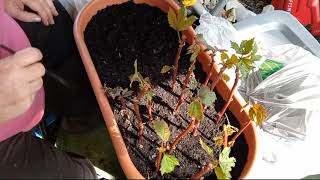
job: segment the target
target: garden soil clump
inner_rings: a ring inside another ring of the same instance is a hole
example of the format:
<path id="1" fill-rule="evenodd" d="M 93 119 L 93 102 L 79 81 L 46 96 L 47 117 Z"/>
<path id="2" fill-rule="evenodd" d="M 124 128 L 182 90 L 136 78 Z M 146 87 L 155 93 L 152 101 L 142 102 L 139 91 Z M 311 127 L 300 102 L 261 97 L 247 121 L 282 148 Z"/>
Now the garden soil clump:
<path id="1" fill-rule="evenodd" d="M 128 88 L 130 83 L 129 76 L 134 73 L 134 61 L 138 60 L 138 69 L 143 77 L 149 77 L 156 95 L 154 96 L 153 117 L 155 119 L 159 118 L 167 122 L 170 127 L 171 132 L 170 141 L 171 143 L 188 124 L 192 120 L 187 115 L 187 107 L 186 103 L 182 106 L 178 115 L 172 113 L 181 92 L 181 85 L 190 63 L 189 58 L 186 54 L 186 47 L 183 51 L 179 66 L 178 84 L 174 92 L 170 91 L 171 78 L 171 74 L 161 74 L 160 71 L 164 65 L 173 65 L 175 56 L 178 48 L 178 40 L 177 33 L 168 24 L 166 14 L 157 8 L 151 7 L 147 5 L 137 5 L 131 2 L 125 4 L 112 6 L 98 12 L 89 23 L 85 32 L 85 40 L 102 83 L 111 88 L 119 87 Z M 138 135 L 137 120 L 133 109 L 133 97 L 126 98 L 127 109 L 129 117 L 125 118 L 120 111 L 121 109 L 121 102 L 108 97 L 131 158 L 134 164 L 144 177 L 149 178 L 162 178 L 160 175 L 155 172 L 155 162 L 157 154 L 157 148 L 160 147 L 160 141 L 152 127 L 152 121 L 148 120 L 146 100 L 142 100 L 139 102 L 141 114 L 144 122 L 143 138 L 141 146 L 138 142 Z M 201 167 L 214 160 L 206 155 L 205 151 L 201 147 L 199 143 L 200 137 L 215 150 L 214 157 L 216 160 L 220 151 L 220 147 L 215 146 L 213 139 L 217 134 L 221 124 L 225 122 L 226 118 L 222 120 L 220 125 L 215 125 L 214 121 L 216 114 L 214 107 L 210 107 L 205 112 L 206 116 L 199 127 L 199 134 L 196 138 L 191 135 L 186 136 L 178 145 L 174 153 L 180 162 L 180 166 L 177 167 L 174 172 L 163 176 L 165 178 L 187 178 L 199 171 Z M 240 136 L 232 150 L 231 155 L 237 159 L 236 165 L 232 172 L 232 177 L 236 178 L 239 177 L 246 161 L 247 157 L 248 147 L 243 136 Z M 193 79 L 203 83 L 205 75 L 201 70 L 200 65 L 197 65 Z M 218 111 L 223 106 L 224 102 L 219 96 L 214 106 Z M 238 126 L 237 122 L 230 112 L 228 112 L 228 117 L 232 125 Z M 133 83 L 132 89 L 137 93 L 137 83 Z M 210 178 L 215 177 L 212 171 Z"/>

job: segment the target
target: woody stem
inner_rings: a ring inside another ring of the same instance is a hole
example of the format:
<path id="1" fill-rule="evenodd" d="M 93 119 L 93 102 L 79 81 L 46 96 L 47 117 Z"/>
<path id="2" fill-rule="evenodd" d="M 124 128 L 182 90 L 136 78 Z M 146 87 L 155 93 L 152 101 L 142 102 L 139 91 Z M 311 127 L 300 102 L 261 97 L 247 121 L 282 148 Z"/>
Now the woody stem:
<path id="1" fill-rule="evenodd" d="M 190 179 L 192 179 L 197 180 L 201 178 L 210 172 L 214 168 L 212 164 L 210 163 L 204 167 L 198 172 L 191 177 Z"/>
<path id="2" fill-rule="evenodd" d="M 214 57 L 215 56 L 211 55 L 211 60 L 212 58 L 210 70 L 208 74 L 207 75 L 206 79 L 204 83 L 204 86 L 207 86 L 212 75 L 212 71 L 214 70 L 214 64 L 215 66 L 214 61 Z"/>
<path id="3" fill-rule="evenodd" d="M 190 66 L 190 67 L 186 76 L 184 82 L 182 89 L 181 94 L 178 101 L 177 105 L 175 109 L 175 112 L 178 112 L 180 108 L 184 101 L 185 96 L 184 98 L 186 92 L 185 92 L 188 85 L 190 81 L 190 78 L 194 68 L 196 61 L 195 59 Z"/>
<path id="4" fill-rule="evenodd" d="M 235 142 L 236 140 L 242 133 L 251 123 L 251 121 L 248 121 L 250 122 L 246 122 L 248 123 L 236 133 L 231 140 L 231 142 Z"/>
<path id="5" fill-rule="evenodd" d="M 163 155 L 163 151 L 159 151 L 158 154 L 155 165 L 156 165 L 156 172 L 158 172 L 160 168 L 161 160 Z M 165 148 L 166 148 L 166 143 L 164 142 L 162 142 L 162 146 L 160 147 Z"/>
<path id="6" fill-rule="evenodd" d="M 195 125 L 195 123 L 196 119 L 194 118 L 192 118 L 192 120 L 187 128 L 179 134 L 179 135 L 175 140 L 173 144 L 171 146 L 169 150 L 169 154 L 172 154 L 176 147 L 176 146 L 182 139 L 184 137 L 190 132 L 192 131 Z"/>
<path id="7" fill-rule="evenodd" d="M 232 101 L 233 100 L 233 96 L 237 87 L 239 81 L 240 75 L 240 71 L 238 67 L 236 69 L 236 76 L 234 84 L 231 90 L 231 92 L 227 101 L 227 102 L 222 109 L 218 114 L 217 118 L 216 119 L 216 124 L 218 124 L 222 118 L 223 115 Z"/>
<path id="8" fill-rule="evenodd" d="M 138 141 L 140 145 L 142 142 L 143 127 L 143 123 L 140 113 L 139 109 L 139 105 L 138 103 L 139 101 L 137 96 L 135 96 L 134 99 L 134 110 L 136 114 L 138 121 Z"/>
<path id="9" fill-rule="evenodd" d="M 221 79 L 223 75 L 223 74 L 227 67 L 225 66 L 223 66 L 220 70 L 220 71 L 216 77 L 214 79 L 211 84 L 210 90 L 211 89 L 212 91 Z"/>
<path id="10" fill-rule="evenodd" d="M 184 48 L 185 42 L 186 37 L 183 34 L 181 38 L 179 41 L 179 46 L 175 59 L 174 71 L 172 77 L 172 90 L 174 90 L 176 82 L 176 78 L 178 70 L 180 56 L 182 51 L 183 46 Z"/>

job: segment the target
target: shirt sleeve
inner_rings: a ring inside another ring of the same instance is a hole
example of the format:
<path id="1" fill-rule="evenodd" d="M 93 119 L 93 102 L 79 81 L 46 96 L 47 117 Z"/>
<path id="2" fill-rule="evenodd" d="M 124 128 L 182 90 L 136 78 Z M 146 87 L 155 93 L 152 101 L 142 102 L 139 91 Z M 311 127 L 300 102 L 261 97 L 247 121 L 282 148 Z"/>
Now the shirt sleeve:
<path id="1" fill-rule="evenodd" d="M 0 0 L 0 16 L 3 12 L 4 14 L 4 0 Z"/>

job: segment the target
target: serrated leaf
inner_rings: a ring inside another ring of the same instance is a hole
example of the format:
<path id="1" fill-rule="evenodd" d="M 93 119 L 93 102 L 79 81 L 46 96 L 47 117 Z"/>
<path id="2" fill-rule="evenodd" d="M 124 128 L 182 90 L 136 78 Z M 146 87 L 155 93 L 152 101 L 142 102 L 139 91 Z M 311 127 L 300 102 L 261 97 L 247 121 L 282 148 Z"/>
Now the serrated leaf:
<path id="1" fill-rule="evenodd" d="M 213 138 L 214 141 L 216 145 L 221 146 L 223 145 L 223 133 L 219 133 L 219 135 Z"/>
<path id="2" fill-rule="evenodd" d="M 231 41 L 231 45 L 232 49 L 234 49 L 239 55 L 240 53 L 240 49 L 239 45 L 235 42 Z"/>
<path id="3" fill-rule="evenodd" d="M 214 169 L 217 179 L 222 179 L 222 180 L 226 179 L 230 179 L 231 178 L 231 174 L 229 172 L 230 176 L 229 177 L 225 175 L 222 171 L 221 167 L 218 166 Z"/>
<path id="4" fill-rule="evenodd" d="M 189 116 L 196 119 L 200 121 L 201 120 L 204 118 L 204 114 L 202 104 L 198 101 L 194 101 L 189 105 L 188 110 L 188 112 Z"/>
<path id="5" fill-rule="evenodd" d="M 230 78 L 227 74 L 223 74 L 222 79 L 227 82 L 231 79 Z"/>
<path id="6" fill-rule="evenodd" d="M 169 24 L 171 27 L 177 31 L 178 31 L 178 21 L 177 16 L 175 12 L 172 8 L 169 8 L 168 15 L 167 14 Z"/>
<path id="7" fill-rule="evenodd" d="M 161 74 L 167 73 L 168 72 L 172 70 L 173 69 L 175 68 L 172 66 L 164 65 L 166 66 L 163 66 L 161 70 Z"/>
<path id="8" fill-rule="evenodd" d="M 245 40 L 241 47 L 240 48 L 242 49 L 242 53 L 240 54 L 244 55 L 248 54 L 253 50 L 253 46 L 255 39 L 253 38 L 249 40 Z"/>
<path id="9" fill-rule="evenodd" d="M 213 155 L 213 150 L 214 149 L 210 148 L 200 137 L 199 142 L 203 150 L 205 150 L 205 152 L 211 156 Z"/>
<path id="10" fill-rule="evenodd" d="M 230 136 L 234 133 L 237 132 L 238 132 L 238 128 L 235 127 L 229 124 L 228 125 L 224 125 L 224 130 L 227 131 L 227 135 Z"/>
<path id="11" fill-rule="evenodd" d="M 162 159 L 161 164 L 160 171 L 162 176 L 167 173 L 170 173 L 174 171 L 175 167 L 180 165 L 179 162 L 179 161 L 175 156 L 171 155 L 165 153 Z"/>
<path id="12" fill-rule="evenodd" d="M 220 152 L 219 159 L 219 165 L 221 169 L 222 172 L 226 177 L 231 178 L 231 174 L 230 173 L 233 167 L 235 167 L 235 165 L 236 159 L 233 157 L 229 157 L 231 150 L 231 148 L 229 147 L 225 147 L 221 153 Z"/>
<path id="13" fill-rule="evenodd" d="M 256 41 L 253 45 L 252 49 L 252 53 L 253 55 L 257 53 L 258 49 L 258 47 Z"/>
<path id="14" fill-rule="evenodd" d="M 257 125 L 262 125 L 263 123 L 263 122 L 267 116 L 267 112 L 263 105 L 257 103 L 255 104 L 250 108 L 249 112 L 249 116 L 251 120 L 256 122 Z"/>
<path id="15" fill-rule="evenodd" d="M 153 121 L 153 127 L 156 133 L 162 141 L 167 142 L 169 141 L 170 135 L 170 129 L 168 125 L 165 121 L 161 120 L 155 120 L 157 121 Z"/>
<path id="16" fill-rule="evenodd" d="M 192 62 L 196 60 L 199 54 L 201 49 L 199 45 L 197 44 L 196 43 L 193 47 L 192 54 L 190 58 L 191 63 Z"/>
<path id="17" fill-rule="evenodd" d="M 239 61 L 238 57 L 234 54 L 226 61 L 227 66 L 229 69 L 233 67 L 233 66 L 238 64 L 239 62 Z"/>
<path id="18" fill-rule="evenodd" d="M 228 59 L 229 59 L 229 57 L 227 53 L 226 52 L 222 52 L 221 55 L 221 59 L 223 62 Z"/>
<path id="19" fill-rule="evenodd" d="M 211 91 L 209 87 L 205 86 L 201 86 L 200 90 L 199 91 L 198 95 L 202 103 L 206 106 L 210 106 L 215 102 L 217 98 L 215 92 Z"/>
<path id="20" fill-rule="evenodd" d="M 195 16 L 192 16 L 188 17 L 185 21 L 184 19 L 183 25 L 180 27 L 179 31 L 184 31 L 185 30 L 189 27 L 193 25 L 193 24 L 197 19 L 197 17 Z"/>

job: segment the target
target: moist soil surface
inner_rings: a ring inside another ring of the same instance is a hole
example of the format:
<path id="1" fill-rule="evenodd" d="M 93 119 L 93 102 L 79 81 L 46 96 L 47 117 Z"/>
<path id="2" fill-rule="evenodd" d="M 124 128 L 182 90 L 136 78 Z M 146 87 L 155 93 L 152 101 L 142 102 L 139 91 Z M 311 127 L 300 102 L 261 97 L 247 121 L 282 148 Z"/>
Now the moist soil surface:
<path id="1" fill-rule="evenodd" d="M 85 40 L 102 83 L 111 88 L 119 87 L 128 88 L 130 83 L 129 77 L 134 71 L 133 63 L 136 59 L 138 62 L 138 69 L 143 77 L 149 77 L 156 95 L 154 97 L 153 116 L 154 120 L 158 118 L 166 121 L 170 127 L 171 133 L 170 140 L 171 144 L 183 129 L 187 127 L 191 120 L 187 115 L 187 103 L 183 104 L 179 114 L 173 115 L 172 113 L 181 92 L 181 85 L 190 63 L 189 58 L 186 54 L 186 48 L 183 50 L 179 65 L 179 71 L 177 87 L 173 93 L 170 89 L 171 79 L 171 74 L 161 74 L 160 71 L 164 65 L 173 65 L 175 56 L 178 48 L 178 40 L 177 33 L 168 25 L 166 14 L 157 8 L 151 7 L 147 5 L 137 5 L 130 2 L 120 5 L 116 5 L 100 11 L 92 18 L 87 27 L 85 33 Z M 141 113 L 144 123 L 143 138 L 141 146 L 137 141 L 138 137 L 137 119 L 133 110 L 133 97 L 126 98 L 127 111 L 130 117 L 126 118 L 121 114 L 121 103 L 116 99 L 108 98 L 113 110 L 131 158 L 134 164 L 144 177 L 149 178 L 187 178 L 197 172 L 207 163 L 217 159 L 221 149 L 215 144 L 213 140 L 222 124 L 228 119 L 233 126 L 239 126 L 233 115 L 228 111 L 226 115 L 219 125 L 215 125 L 214 120 L 216 116 L 216 110 L 219 111 L 224 103 L 223 99 L 218 95 L 218 99 L 214 105 L 206 110 L 204 119 L 200 124 L 198 136 L 187 135 L 178 145 L 174 154 L 180 161 L 180 165 L 172 173 L 161 176 L 155 172 L 155 161 L 157 154 L 157 149 L 160 145 L 160 141 L 152 127 L 152 121 L 148 120 L 146 103 L 146 99 L 141 99 L 139 103 Z M 246 162 L 247 157 L 248 147 L 242 134 L 232 149 L 231 155 L 237 159 L 236 165 L 233 169 L 232 174 L 233 179 L 239 177 Z M 214 149 L 214 156 L 209 158 L 199 144 L 199 138 L 201 138 Z M 203 82 L 206 75 L 201 70 L 201 66 L 197 64 L 193 79 L 199 82 Z M 133 83 L 132 91 L 137 92 L 137 84 Z M 215 178 L 214 172 L 205 176 L 208 178 Z M 197 90 L 193 90 L 195 95 Z M 190 102 L 189 98 L 186 102 Z"/>

